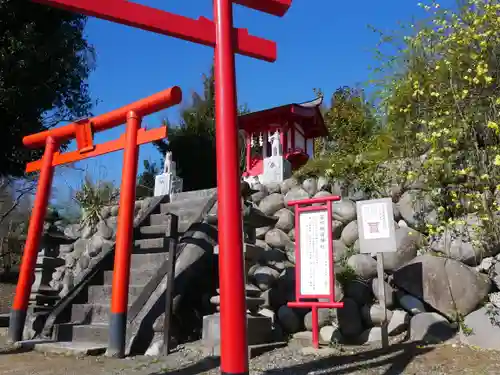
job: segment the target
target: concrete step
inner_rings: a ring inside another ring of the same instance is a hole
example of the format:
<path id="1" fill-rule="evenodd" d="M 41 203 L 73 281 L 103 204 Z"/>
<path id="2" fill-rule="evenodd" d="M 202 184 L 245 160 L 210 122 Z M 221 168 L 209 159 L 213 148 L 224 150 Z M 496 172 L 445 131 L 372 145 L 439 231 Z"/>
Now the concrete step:
<path id="1" fill-rule="evenodd" d="M 73 304 L 72 307 L 71 318 L 71 322 L 77 324 L 107 324 L 109 321 L 110 308 L 110 304 Z M 133 305 L 129 300 L 128 309 Z"/>
<path id="2" fill-rule="evenodd" d="M 151 269 L 141 270 L 131 269 L 130 276 L 130 280 L 129 284 L 134 285 L 145 285 L 151 278 L 156 272 L 156 269 Z M 112 285 L 113 271 L 104 271 L 104 285 Z"/>
<path id="3" fill-rule="evenodd" d="M 107 343 L 83 342 L 54 342 L 50 343 L 44 343 L 38 344 L 34 346 L 34 350 L 39 352 L 46 353 L 70 356 L 78 357 L 83 356 L 97 356 L 101 355 L 105 353 L 107 348 Z"/>
<path id="4" fill-rule="evenodd" d="M 88 291 L 88 298 L 87 300 L 89 304 L 105 304 L 110 303 L 111 299 L 112 289 L 112 285 L 95 285 L 93 286 L 89 286 Z M 144 285 L 130 285 L 129 290 L 128 297 L 129 303 L 133 302 L 142 291 L 144 289 Z"/>
<path id="5" fill-rule="evenodd" d="M 72 304 L 71 319 L 71 323 L 90 324 L 106 324 L 109 322 L 110 306 L 109 304 Z"/>
<path id="6" fill-rule="evenodd" d="M 55 338 L 58 341 L 87 342 L 97 343 L 101 343 L 105 344 L 108 343 L 108 338 L 109 326 L 106 324 L 80 325 L 76 325 L 68 323 L 66 324 L 61 324 L 57 325 L 56 333 Z"/>
<path id="7" fill-rule="evenodd" d="M 168 254 L 163 252 L 149 252 L 145 253 L 133 253 L 131 257 L 131 270 L 137 270 L 135 271 L 146 270 L 156 270 L 164 261 L 168 259 Z"/>

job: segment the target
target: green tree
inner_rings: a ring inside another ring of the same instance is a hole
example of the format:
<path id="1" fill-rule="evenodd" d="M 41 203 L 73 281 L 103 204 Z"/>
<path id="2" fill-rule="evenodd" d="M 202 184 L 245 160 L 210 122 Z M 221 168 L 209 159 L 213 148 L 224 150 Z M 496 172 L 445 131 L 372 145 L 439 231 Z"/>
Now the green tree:
<path id="1" fill-rule="evenodd" d="M 160 169 L 155 162 L 151 162 L 150 160 L 144 160 L 143 162 L 144 168 L 143 172 L 138 176 L 137 182 L 136 195 L 136 199 L 140 199 L 153 196 L 154 191 L 155 179 L 156 175 L 160 174 Z"/>
<path id="2" fill-rule="evenodd" d="M 322 108 L 325 124 L 329 132 L 328 136 L 322 139 L 317 139 L 315 143 L 316 156 L 295 173 L 300 178 L 311 176 L 327 176 L 345 181 L 345 189 L 349 188 L 351 184 L 370 192 L 378 191 L 380 183 L 376 178 L 375 170 L 379 164 L 388 158 L 391 142 L 391 137 L 379 124 L 375 109 L 365 98 L 362 90 L 345 86 L 337 89 L 333 94 L 330 101 L 330 106 Z"/>
<path id="3" fill-rule="evenodd" d="M 323 113 L 325 121 L 329 134 L 326 138 L 317 140 L 315 146 L 318 156 L 334 152 L 342 151 L 346 153 L 354 153 L 363 148 L 365 143 L 375 133 L 377 126 L 377 122 L 374 115 L 374 109 L 372 105 L 366 101 L 362 90 L 344 86 L 337 89 L 333 94 L 330 101 L 330 107 L 323 108 Z"/>
<path id="4" fill-rule="evenodd" d="M 177 164 L 177 173 L 183 180 L 183 187 L 185 191 L 211 188 L 217 186 L 216 165 L 215 120 L 215 88 L 214 69 L 212 65 L 209 75 L 203 75 L 203 96 L 193 92 L 191 105 L 182 111 L 179 124 L 171 124 L 167 121 L 163 122 L 168 128 L 168 142 L 160 141 L 154 144 L 163 157 L 167 151 L 171 151 Z M 242 106 L 239 111 L 240 114 L 248 112 L 247 106 Z M 244 165 L 244 157 L 240 156 L 240 166 Z"/>
<path id="5" fill-rule="evenodd" d="M 94 50 L 84 38 L 84 29 L 86 18 L 82 16 L 25 0 L 0 0 L 0 116 L 5 129 L 0 140 L 0 176 L 23 176 L 26 162 L 41 156 L 41 150 L 28 150 L 22 144 L 22 138 L 29 134 L 41 131 L 55 125 L 61 121 L 85 116 L 89 114 L 91 103 L 86 80 L 93 66 L 94 58 Z"/>

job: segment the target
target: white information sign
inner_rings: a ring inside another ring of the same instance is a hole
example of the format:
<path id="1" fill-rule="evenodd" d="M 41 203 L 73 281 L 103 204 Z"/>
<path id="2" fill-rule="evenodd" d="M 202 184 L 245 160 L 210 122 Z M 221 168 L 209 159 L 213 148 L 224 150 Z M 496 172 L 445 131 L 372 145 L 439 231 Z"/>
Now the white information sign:
<path id="1" fill-rule="evenodd" d="M 305 296 L 330 295 L 330 283 L 331 273 L 329 248 L 328 221 L 328 213 L 325 209 L 318 211 L 307 211 L 299 213 L 299 239 L 300 273 L 300 291 L 301 295 Z"/>
<path id="2" fill-rule="evenodd" d="M 360 252 L 363 253 L 374 254 L 388 252 L 394 252 L 397 250 L 395 233 L 395 225 L 393 207 L 393 201 L 389 198 L 383 198 L 381 199 L 376 199 L 360 201 L 356 202 Z"/>
<path id="3" fill-rule="evenodd" d="M 387 205 L 381 201 L 376 203 L 368 204 L 362 206 L 362 216 L 363 220 L 362 222 L 364 237 L 367 240 L 383 238 L 390 238 L 389 221 L 389 216 L 387 210 Z"/>

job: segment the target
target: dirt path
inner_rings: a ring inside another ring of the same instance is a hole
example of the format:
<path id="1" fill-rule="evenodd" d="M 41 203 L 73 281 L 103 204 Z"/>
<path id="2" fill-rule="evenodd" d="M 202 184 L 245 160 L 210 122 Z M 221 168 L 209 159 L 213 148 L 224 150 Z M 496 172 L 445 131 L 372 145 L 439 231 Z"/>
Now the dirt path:
<path id="1" fill-rule="evenodd" d="M 421 347 L 414 344 L 396 344 L 386 353 L 378 349 L 365 348 L 359 352 L 340 351 L 326 348 L 322 353 L 312 355 L 306 350 L 288 348 L 278 349 L 251 360 L 249 373 L 270 375 L 277 374 L 324 374 L 341 375 L 345 374 L 370 375 L 423 374 L 427 375 L 452 374 L 459 372 L 463 375 L 500 374 L 500 353 L 475 350 L 467 347 L 446 345 L 431 347 Z M 218 358 L 206 357 L 192 345 L 168 357 L 156 359 L 144 357 L 138 357 L 121 360 L 102 357 L 87 357 L 77 358 L 68 356 L 45 354 L 32 351 L 21 351 L 9 350 L 4 337 L 0 337 L 0 375 L 119 375 L 176 375 L 219 374 Z"/>

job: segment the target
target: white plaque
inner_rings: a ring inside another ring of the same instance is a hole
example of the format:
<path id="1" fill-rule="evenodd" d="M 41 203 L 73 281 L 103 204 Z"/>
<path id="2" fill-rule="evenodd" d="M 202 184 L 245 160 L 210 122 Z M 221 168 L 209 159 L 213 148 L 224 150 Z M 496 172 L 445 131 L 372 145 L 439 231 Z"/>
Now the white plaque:
<path id="1" fill-rule="evenodd" d="M 304 296 L 330 295 L 330 289 L 331 267 L 329 250 L 328 217 L 328 212 L 325 210 L 307 211 L 299 213 L 299 245 L 300 267 L 300 293 Z"/>
<path id="2" fill-rule="evenodd" d="M 171 183 L 172 179 L 172 175 L 167 173 L 165 174 L 166 173 L 155 176 L 155 181 L 154 196 L 161 196 L 170 194 Z"/>
<path id="3" fill-rule="evenodd" d="M 360 201 L 356 202 L 360 251 L 362 253 L 372 254 L 390 252 L 396 252 L 397 248 L 395 232 L 395 225 L 393 207 L 393 201 L 389 198 L 383 198 L 381 199 L 376 199 Z"/>
<path id="4" fill-rule="evenodd" d="M 364 238 L 367 240 L 383 238 L 390 238 L 389 221 L 389 217 L 386 203 L 380 202 L 375 203 L 369 204 L 362 206 L 362 225 L 364 233 Z"/>

